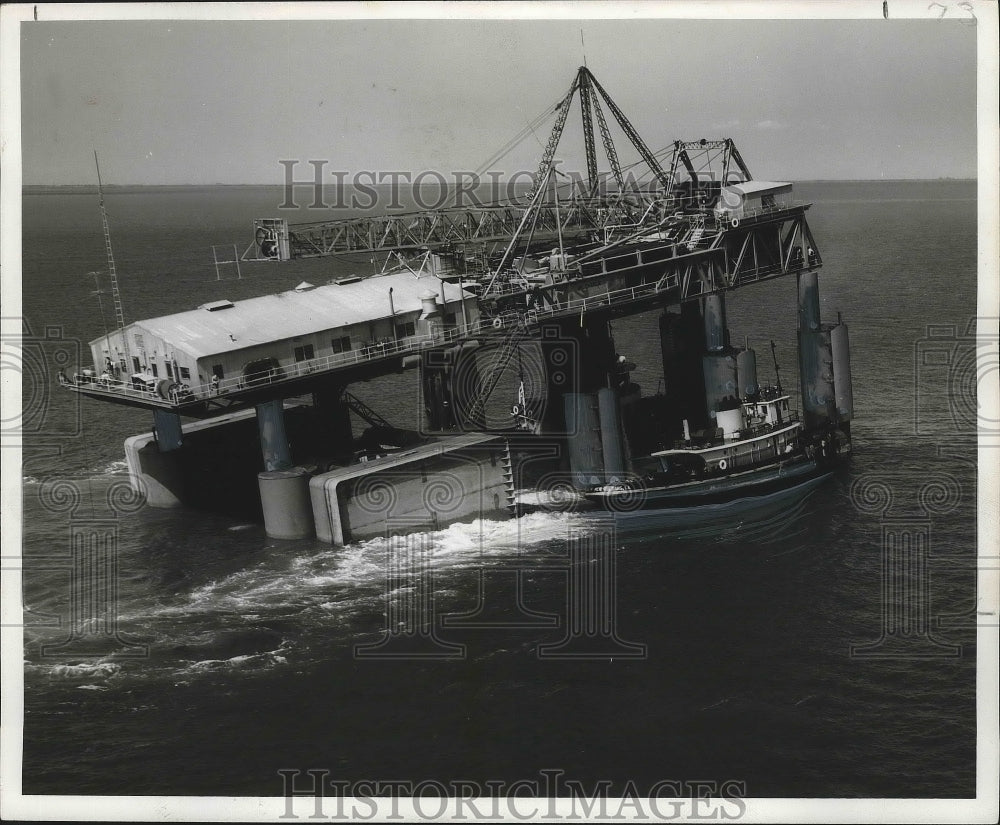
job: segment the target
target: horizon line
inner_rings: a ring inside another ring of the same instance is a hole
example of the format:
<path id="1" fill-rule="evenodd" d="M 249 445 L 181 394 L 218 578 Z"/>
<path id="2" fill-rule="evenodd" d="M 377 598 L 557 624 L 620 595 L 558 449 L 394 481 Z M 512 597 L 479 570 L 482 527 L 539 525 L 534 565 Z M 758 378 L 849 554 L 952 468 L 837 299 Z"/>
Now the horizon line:
<path id="1" fill-rule="evenodd" d="M 947 176 L 925 177 L 877 178 L 813 178 L 791 179 L 791 183 L 842 182 L 905 182 L 950 181 L 963 182 L 978 181 L 978 175 L 970 177 Z M 142 182 L 110 183 L 104 182 L 104 188 L 147 187 L 254 187 L 266 186 L 280 188 L 286 183 L 264 182 L 225 183 L 220 182 L 184 183 L 154 183 Z M 36 188 L 90 188 L 97 189 L 97 183 L 22 183 L 21 189 Z M 376 183 L 364 185 L 374 187 L 394 186 L 393 183 Z M 313 182 L 296 182 L 296 186 L 312 186 Z M 324 188 L 340 185 L 335 182 L 323 183 Z M 436 182 L 420 183 L 420 186 L 438 186 Z"/>

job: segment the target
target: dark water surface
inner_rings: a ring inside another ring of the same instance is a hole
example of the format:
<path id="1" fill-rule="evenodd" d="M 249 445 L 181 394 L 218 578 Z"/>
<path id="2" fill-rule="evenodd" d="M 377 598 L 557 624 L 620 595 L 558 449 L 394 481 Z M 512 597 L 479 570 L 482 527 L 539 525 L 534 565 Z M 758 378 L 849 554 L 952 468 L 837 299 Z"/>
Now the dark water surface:
<path id="1" fill-rule="evenodd" d="M 567 535 L 604 529 L 583 514 L 565 513 L 456 525 L 428 535 L 437 617 L 474 610 L 483 586 L 507 628 L 436 627 L 443 644 L 464 645 L 464 656 L 450 661 L 357 658 L 354 645 L 379 641 L 386 627 L 387 545 L 381 538 L 336 550 L 315 541 L 281 542 L 266 538 L 261 526 L 203 513 L 130 507 L 120 491 L 125 436 L 150 429 L 147 414 L 62 396 L 51 378 L 52 359 L 103 333 L 91 272 L 106 267 L 96 195 L 58 190 L 24 195 L 24 312 L 39 356 L 25 367 L 28 405 L 24 476 L 25 660 L 24 793 L 163 795 L 281 795 L 280 769 L 325 769 L 341 780 L 536 781 L 544 768 L 584 782 L 741 780 L 749 797 L 968 797 L 975 793 L 975 447 L 966 331 L 976 312 L 976 185 L 968 182 L 846 182 L 797 184 L 825 264 L 819 277 L 824 317 L 842 312 L 851 332 L 856 419 L 851 464 L 808 494 L 757 511 L 717 508 L 616 535 L 617 638 L 645 646 L 645 658 L 561 659 L 539 655 L 567 633 Z M 165 314 L 224 297 L 234 300 L 372 268 L 367 258 L 243 266 L 243 281 L 229 267 L 217 283 L 210 245 L 250 241 L 251 218 L 276 215 L 282 193 L 272 186 L 112 190 L 106 196 L 128 319 Z M 119 632 L 149 654 L 86 657 L 68 638 L 71 585 L 67 561 L 74 531 L 98 524 L 117 535 Z M 883 543 L 893 536 L 924 536 L 930 545 L 929 590 L 910 601 L 931 617 L 932 633 L 912 635 L 902 647 L 874 647 L 874 656 L 851 656 L 852 646 L 875 643 L 882 633 Z M 757 346 L 761 377 L 773 376 L 767 341 L 775 339 L 784 383 L 795 385 L 795 279 L 786 279 L 739 290 L 729 298 L 729 326 Z M 651 393 L 659 380 L 655 313 L 616 324 L 617 347 L 640 365 L 634 377 Z M 412 375 L 356 387 L 357 394 L 404 426 L 415 413 Z M 548 627 L 509 625 L 530 611 L 557 617 Z M 523 610 L 516 610 L 508 587 L 522 570 Z"/>

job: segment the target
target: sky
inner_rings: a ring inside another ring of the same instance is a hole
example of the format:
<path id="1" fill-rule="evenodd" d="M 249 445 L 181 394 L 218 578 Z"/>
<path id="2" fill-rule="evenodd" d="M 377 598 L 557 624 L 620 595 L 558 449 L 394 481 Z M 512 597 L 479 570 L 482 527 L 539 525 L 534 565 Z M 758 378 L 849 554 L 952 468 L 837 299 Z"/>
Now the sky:
<path id="1" fill-rule="evenodd" d="M 495 151 L 563 97 L 583 60 L 654 151 L 677 140 L 732 137 L 756 178 L 781 180 L 976 177 L 976 28 L 958 20 L 589 20 L 121 21 L 25 22 L 21 29 L 23 184 L 94 184 L 93 150 L 98 151 L 106 184 L 282 184 L 283 160 L 299 160 L 296 177 L 310 177 L 309 159 L 327 161 L 326 171 L 438 171 L 445 175 L 478 169 Z M 551 116 L 494 169 L 505 174 L 536 169 L 552 123 Z M 558 152 L 564 170 L 585 170 L 577 109 Z M 624 163 L 638 157 L 615 125 L 611 126 Z"/>

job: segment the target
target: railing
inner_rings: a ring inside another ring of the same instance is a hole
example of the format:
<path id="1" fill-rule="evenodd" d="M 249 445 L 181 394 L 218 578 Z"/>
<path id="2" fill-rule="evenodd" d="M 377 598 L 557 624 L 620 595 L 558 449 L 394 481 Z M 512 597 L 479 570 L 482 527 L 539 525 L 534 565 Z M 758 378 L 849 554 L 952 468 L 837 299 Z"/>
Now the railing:
<path id="1" fill-rule="evenodd" d="M 130 398 L 167 409 L 180 408 L 190 404 L 235 397 L 244 392 L 284 383 L 328 370 L 377 361 L 492 333 L 507 332 L 512 326 L 521 325 L 525 330 L 535 326 L 543 319 L 578 313 L 583 314 L 590 310 L 640 300 L 674 288 L 676 284 L 650 283 L 627 288 L 560 300 L 553 290 L 549 292 L 550 305 L 520 311 L 510 310 L 478 320 L 470 324 L 444 328 L 432 334 L 384 341 L 350 350 L 288 364 L 280 364 L 248 378 L 242 375 L 191 385 L 172 379 L 146 376 L 147 386 L 141 387 L 124 381 L 89 377 L 75 383 L 67 381 L 62 385 L 69 389 L 108 396 Z M 573 289 L 574 281 L 565 281 L 559 287 Z"/>
<path id="2" fill-rule="evenodd" d="M 121 380 L 90 378 L 75 383 L 65 382 L 65 387 L 116 396 L 122 396 L 171 407 L 210 400 L 289 381 L 316 373 L 357 364 L 374 362 L 399 355 L 423 350 L 480 334 L 483 329 L 481 321 L 470 324 L 444 328 L 430 335 L 413 336 L 371 344 L 354 349 L 263 370 L 251 378 L 241 375 L 200 384 L 191 385 L 166 378 L 160 380 L 147 375 L 147 387 L 139 387 Z M 166 398 L 160 391 L 161 387 L 167 392 Z"/>
<path id="3" fill-rule="evenodd" d="M 774 433 L 786 429 L 792 424 L 800 422 L 800 416 L 797 410 L 785 411 L 783 419 L 773 423 L 766 423 L 737 431 L 735 438 L 713 438 L 700 441 L 695 444 L 686 442 L 682 440 L 673 442 L 672 449 L 696 449 L 701 450 L 732 446 L 738 442 Z"/>
<path id="4" fill-rule="evenodd" d="M 772 216 L 777 213 L 785 212 L 808 205 L 805 201 L 790 201 L 783 205 L 777 204 L 772 207 L 764 207 L 752 209 L 743 209 L 741 214 L 737 215 L 729 212 L 715 212 L 714 215 L 717 223 L 724 226 L 729 224 L 734 217 L 742 223 L 745 220 L 755 220 L 759 218 L 768 217 Z"/>

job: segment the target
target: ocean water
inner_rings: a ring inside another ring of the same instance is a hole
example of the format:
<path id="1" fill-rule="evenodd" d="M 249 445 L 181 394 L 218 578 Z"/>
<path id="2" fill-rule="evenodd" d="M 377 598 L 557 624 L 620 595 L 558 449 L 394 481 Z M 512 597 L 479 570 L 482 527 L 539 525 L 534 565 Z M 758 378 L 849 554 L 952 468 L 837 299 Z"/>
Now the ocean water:
<path id="1" fill-rule="evenodd" d="M 976 548 L 975 355 L 970 336 L 976 312 L 976 186 L 974 182 L 806 182 L 796 186 L 824 261 L 819 281 L 824 317 L 842 316 L 850 324 L 855 408 L 854 453 L 847 466 L 807 493 L 775 499 L 758 508 L 722 507 L 630 527 L 572 511 L 454 525 L 420 537 L 434 599 L 416 636 L 437 658 L 371 656 L 420 585 L 388 579 L 394 553 L 384 538 L 335 549 L 315 541 L 282 542 L 267 538 L 261 525 L 190 510 L 154 510 L 132 501 L 123 488 L 123 438 L 150 428 L 146 413 L 76 399 L 56 391 L 54 363 L 67 363 L 104 330 L 91 272 L 106 267 L 96 194 L 59 189 L 24 193 L 23 306 L 30 346 L 25 352 L 24 542 L 25 658 L 24 792 L 44 794 L 279 796 L 284 792 L 280 770 L 325 770 L 340 780 L 539 781 L 541 770 L 557 770 L 589 787 L 601 780 L 647 788 L 662 780 L 742 781 L 746 797 L 966 797 L 975 795 Z M 106 196 L 127 318 L 149 317 L 225 297 L 233 300 L 372 269 L 366 257 L 243 266 L 214 268 L 211 244 L 249 245 L 252 218 L 277 215 L 282 192 L 273 187 L 110 189 Z M 728 300 L 733 337 L 750 336 L 763 379 L 774 377 L 768 342 L 773 339 L 784 385 L 795 385 L 795 283 L 787 278 L 738 290 Z M 89 531 L 105 536 L 117 562 L 116 649 L 95 655 L 87 646 L 97 631 L 73 624 L 73 595 L 88 578 L 72 570 L 71 549 Z M 595 640 L 572 635 L 571 582 L 587 561 L 567 553 L 568 536 L 608 536 L 613 543 L 613 635 Z M 635 379 L 652 393 L 659 380 L 655 313 L 615 324 L 617 348 L 638 364 Z M 415 388 L 408 373 L 351 389 L 396 424 L 411 421 Z M 898 539 L 927 549 L 927 568 L 901 570 L 886 550 Z M 887 635 L 886 605 L 900 604 L 920 619 L 907 634 Z M 884 582 L 903 582 L 901 601 L 886 600 Z M 568 637 L 582 657 L 559 657 Z M 459 620 L 482 607 L 480 627 Z M 328 217 L 303 208 L 291 221 Z M 103 313 L 113 327 L 109 295 Z"/>

